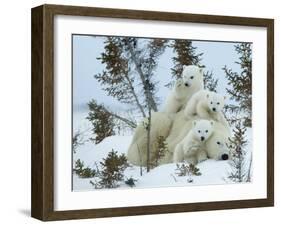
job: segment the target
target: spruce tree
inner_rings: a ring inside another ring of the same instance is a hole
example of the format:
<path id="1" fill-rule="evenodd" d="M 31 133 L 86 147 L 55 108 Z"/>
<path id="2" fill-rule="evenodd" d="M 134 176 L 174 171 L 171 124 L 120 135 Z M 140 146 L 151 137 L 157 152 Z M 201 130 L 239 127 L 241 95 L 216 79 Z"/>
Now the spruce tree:
<path id="1" fill-rule="evenodd" d="M 93 138 L 89 138 L 96 144 L 100 143 L 102 140 L 109 136 L 111 136 L 115 135 L 114 128 L 114 120 L 112 114 L 110 114 L 102 104 L 97 104 L 96 100 L 91 100 L 88 104 L 89 108 L 89 112 L 87 118 L 91 123 L 92 125 L 92 132 L 94 136 Z"/>
<path id="2" fill-rule="evenodd" d="M 203 77 L 204 85 L 204 89 L 214 92 L 217 92 L 218 79 L 216 79 L 213 77 L 213 73 L 208 71 L 205 73 L 204 74 L 204 79 Z"/>
<path id="3" fill-rule="evenodd" d="M 129 166 L 126 156 L 124 154 L 118 155 L 117 152 L 112 149 L 112 151 L 108 153 L 107 157 L 102 159 L 104 160 L 100 162 L 101 170 L 99 170 L 99 180 L 96 182 L 91 181 L 90 183 L 94 186 L 99 189 L 104 188 L 114 188 L 118 187 L 120 182 L 123 181 L 124 177 L 124 173 L 125 169 Z"/>
<path id="4" fill-rule="evenodd" d="M 230 162 L 231 170 L 229 177 L 230 180 L 234 182 L 244 182 L 248 180 L 249 179 L 249 175 L 248 171 L 252 170 L 250 169 L 246 170 L 246 157 L 245 159 L 246 153 L 245 148 L 247 144 L 246 137 L 245 139 L 246 128 L 241 122 L 237 122 L 239 123 L 236 123 L 235 129 L 233 130 L 234 134 L 233 138 L 229 139 L 229 146 L 230 150 L 231 158 Z"/>
<path id="5" fill-rule="evenodd" d="M 83 133 L 78 130 L 78 131 L 75 132 L 72 139 L 72 143 L 73 153 L 76 153 L 79 146 L 83 145 L 87 140 L 84 139 Z"/>
<path id="6" fill-rule="evenodd" d="M 104 42 L 104 50 L 97 59 L 101 61 L 101 63 L 105 65 L 105 69 L 100 73 L 94 75 L 95 79 L 99 82 L 108 95 L 118 100 L 121 104 L 125 104 L 131 108 L 127 110 L 132 112 L 135 118 L 131 118 L 127 116 L 123 116 L 103 106 L 103 112 L 112 117 L 115 124 L 117 123 L 125 125 L 132 129 L 136 128 L 136 118 L 140 115 L 148 118 L 147 133 L 149 137 L 151 116 L 151 111 L 158 111 L 158 99 L 156 95 L 156 89 L 157 81 L 154 80 L 154 74 L 157 67 L 158 59 L 163 53 L 166 47 L 167 40 L 161 39 L 140 39 L 128 37 L 107 37 Z M 148 156 L 151 148 L 148 145 Z M 124 126 L 116 126 L 117 129 Z"/>
<path id="7" fill-rule="evenodd" d="M 124 39 L 117 37 L 108 37 L 104 42 L 104 51 L 97 59 L 101 61 L 101 64 L 105 64 L 106 68 L 102 72 L 95 75 L 94 76 L 99 82 L 108 95 L 113 97 L 122 103 L 129 104 L 133 104 L 137 105 L 139 111 L 140 111 L 144 117 L 145 113 L 143 107 L 136 91 L 134 87 L 134 82 L 135 78 L 131 75 L 130 70 L 132 70 L 130 63 L 128 58 L 124 52 Z"/>
<path id="8" fill-rule="evenodd" d="M 201 174 L 200 169 L 195 166 L 196 165 L 185 163 L 178 163 L 177 162 L 175 171 L 178 177 L 179 176 L 200 176 Z"/>
<path id="9" fill-rule="evenodd" d="M 105 41 L 104 52 L 97 59 L 101 61 L 101 63 L 106 65 L 105 70 L 99 73 L 94 76 L 100 83 L 105 91 L 111 96 L 115 98 L 122 103 L 131 105 L 142 114 L 143 117 L 146 117 L 146 112 L 149 102 L 153 111 L 157 111 L 157 98 L 155 94 L 155 87 L 156 83 L 152 78 L 157 65 L 157 61 L 164 51 L 166 47 L 166 40 L 161 39 L 141 40 L 136 38 L 122 37 L 108 37 Z M 149 80 L 150 84 L 153 88 L 145 91 L 147 80 Z"/>
<path id="10" fill-rule="evenodd" d="M 172 76 L 176 79 L 182 78 L 181 77 L 183 69 L 183 65 L 196 65 L 200 66 L 201 56 L 202 58 L 203 53 L 196 54 L 196 50 L 197 48 L 193 46 L 192 41 L 187 40 L 175 39 L 177 40 L 173 40 L 170 46 L 175 54 L 175 55 L 172 59 L 172 60 L 174 64 L 173 68 L 171 68 L 172 72 Z"/>
<path id="11" fill-rule="evenodd" d="M 154 167 L 158 166 L 161 159 L 167 154 L 168 150 L 167 143 L 165 137 L 161 136 L 160 136 L 158 137 L 157 138 L 157 148 L 154 160 L 151 165 Z"/>
<path id="12" fill-rule="evenodd" d="M 242 43 L 234 46 L 236 51 L 239 56 L 239 61 L 234 62 L 239 65 L 241 69 L 240 73 L 234 71 L 226 66 L 223 68 L 230 87 L 226 89 L 227 93 L 230 95 L 230 99 L 238 103 L 230 104 L 226 106 L 226 110 L 232 114 L 232 117 L 230 118 L 230 122 L 234 123 L 239 120 L 242 120 L 244 125 L 248 127 L 252 126 L 252 43 Z"/>
<path id="13" fill-rule="evenodd" d="M 178 40 L 173 40 L 170 45 L 171 49 L 172 48 L 175 55 L 172 59 L 174 65 L 171 69 L 173 78 L 176 79 L 180 79 L 182 75 L 184 65 L 195 65 L 204 68 L 205 66 L 201 63 L 202 59 L 203 53 L 197 53 L 197 47 L 194 46 L 192 41 L 188 40 L 184 40 L 176 39 Z M 214 79 L 213 74 L 213 73 L 208 71 L 204 73 L 204 88 L 215 92 L 218 84 L 218 79 Z M 172 81 L 166 85 L 169 87 L 172 85 Z"/>
<path id="14" fill-rule="evenodd" d="M 77 160 L 76 160 L 74 169 L 72 170 L 81 178 L 89 178 L 94 177 L 96 176 L 97 172 L 89 167 L 85 167 L 84 164 L 84 162 L 79 159 Z"/>

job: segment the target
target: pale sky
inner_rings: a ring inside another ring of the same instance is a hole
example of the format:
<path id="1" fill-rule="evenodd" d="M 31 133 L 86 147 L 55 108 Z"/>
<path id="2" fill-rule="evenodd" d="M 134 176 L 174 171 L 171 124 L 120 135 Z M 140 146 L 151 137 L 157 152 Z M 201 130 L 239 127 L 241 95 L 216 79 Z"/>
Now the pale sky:
<path id="1" fill-rule="evenodd" d="M 96 99 L 99 103 L 104 103 L 111 106 L 113 109 L 117 110 L 126 109 L 126 106 L 125 106 L 106 94 L 106 93 L 99 84 L 94 77 L 94 75 L 102 71 L 105 67 L 95 58 L 99 57 L 104 47 L 103 41 L 105 40 L 103 37 L 73 35 L 73 103 L 74 111 L 86 110 L 87 104 L 92 98 Z M 234 48 L 234 43 L 202 41 L 193 41 L 193 46 L 197 47 L 197 53 L 204 53 L 202 57 L 203 59 L 201 63 L 207 67 L 204 70 L 213 72 L 214 77 L 219 78 L 218 92 L 224 95 L 225 94 L 226 80 L 222 67 L 227 66 L 238 72 L 240 71 L 239 65 L 233 63 L 238 60 L 238 56 Z M 160 81 L 158 95 L 162 104 L 169 91 L 164 85 L 168 83 L 171 79 L 171 71 L 170 69 L 173 65 L 171 58 L 173 57 L 173 53 L 170 48 L 166 48 L 165 53 L 160 57 L 158 67 L 155 74 L 155 78 Z"/>

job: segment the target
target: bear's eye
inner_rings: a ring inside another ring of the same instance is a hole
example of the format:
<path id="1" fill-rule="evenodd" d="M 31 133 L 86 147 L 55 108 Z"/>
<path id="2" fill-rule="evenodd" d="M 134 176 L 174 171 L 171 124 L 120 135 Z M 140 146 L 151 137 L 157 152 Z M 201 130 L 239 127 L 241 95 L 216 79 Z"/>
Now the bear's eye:
<path id="1" fill-rule="evenodd" d="M 191 76 L 190 79 L 193 79 L 194 77 L 195 76 Z"/>
<path id="2" fill-rule="evenodd" d="M 210 103 L 211 104 L 213 104 L 212 100 Z"/>
<path id="3" fill-rule="evenodd" d="M 217 105 L 221 104 L 219 103 L 221 102 L 217 102 Z"/>
<path id="4" fill-rule="evenodd" d="M 204 131 L 207 133 L 208 133 L 208 130 Z"/>
<path id="5" fill-rule="evenodd" d="M 200 129 L 199 131 L 198 129 L 198 133 L 201 133 Z"/>
<path id="6" fill-rule="evenodd" d="M 219 146 L 221 144 L 218 140 L 217 143 Z"/>

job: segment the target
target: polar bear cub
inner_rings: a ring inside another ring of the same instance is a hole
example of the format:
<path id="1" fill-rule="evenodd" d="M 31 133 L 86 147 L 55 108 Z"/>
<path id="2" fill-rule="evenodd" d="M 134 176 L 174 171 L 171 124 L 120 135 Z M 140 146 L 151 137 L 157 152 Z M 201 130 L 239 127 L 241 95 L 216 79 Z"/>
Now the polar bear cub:
<path id="1" fill-rule="evenodd" d="M 183 139 L 180 143 L 177 144 L 173 157 L 173 162 L 178 162 L 187 161 L 187 162 L 192 164 L 196 164 L 207 159 L 207 153 L 206 153 L 204 145 L 205 143 L 213 133 L 213 128 L 214 122 L 212 121 L 201 119 L 203 120 L 193 121 L 193 127 Z"/>
<path id="2" fill-rule="evenodd" d="M 214 92 L 209 91 L 205 90 L 201 90 L 194 94 L 190 99 L 185 108 L 184 112 L 186 119 L 189 119 L 197 115 L 199 118 L 208 119 L 213 119 L 224 124 L 225 126 L 229 127 L 229 125 L 222 112 L 224 105 L 226 97 L 223 96 Z"/>
<path id="3" fill-rule="evenodd" d="M 189 66 L 184 65 L 183 67 L 182 78 L 176 81 L 176 82 L 171 92 L 168 96 L 164 105 L 163 112 L 168 113 L 175 113 L 179 111 L 187 102 L 192 95 L 203 88 L 203 70 L 197 66 L 193 65 L 187 65 Z"/>

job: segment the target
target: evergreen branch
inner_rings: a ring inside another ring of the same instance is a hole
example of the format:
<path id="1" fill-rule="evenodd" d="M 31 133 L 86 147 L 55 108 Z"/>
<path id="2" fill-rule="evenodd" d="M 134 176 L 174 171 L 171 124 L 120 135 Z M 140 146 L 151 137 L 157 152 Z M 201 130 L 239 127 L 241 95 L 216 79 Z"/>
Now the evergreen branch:
<path id="1" fill-rule="evenodd" d="M 122 38 L 108 38 L 105 42 L 104 52 L 97 59 L 101 61 L 101 63 L 106 65 L 106 70 L 101 73 L 94 75 L 94 76 L 103 87 L 103 88 L 108 94 L 122 103 L 134 105 L 135 104 L 141 113 L 143 117 L 146 117 L 145 113 L 144 106 L 141 105 L 141 101 L 138 96 L 135 90 L 134 85 L 134 77 L 129 75 L 131 72 L 129 64 L 129 59 L 123 55 L 123 51 Z"/>

